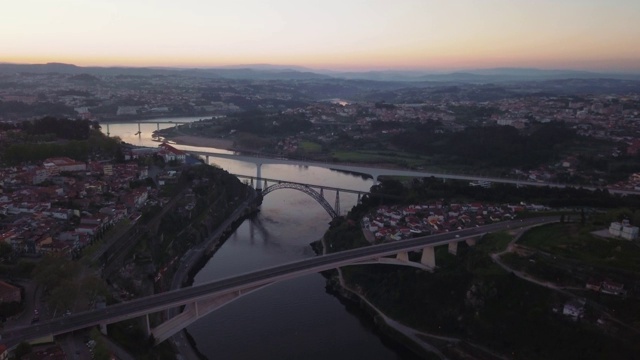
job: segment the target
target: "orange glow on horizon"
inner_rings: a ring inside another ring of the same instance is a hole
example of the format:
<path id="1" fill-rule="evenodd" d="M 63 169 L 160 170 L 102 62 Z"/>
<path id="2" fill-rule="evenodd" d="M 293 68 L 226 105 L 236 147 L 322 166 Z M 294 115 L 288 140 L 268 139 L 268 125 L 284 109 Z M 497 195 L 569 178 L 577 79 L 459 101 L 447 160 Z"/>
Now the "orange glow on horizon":
<path id="1" fill-rule="evenodd" d="M 549 69 L 606 70 L 617 71 L 621 70 L 640 71 L 640 63 L 634 58 L 622 58 L 614 59 L 603 57 L 586 59 L 567 57 L 546 57 L 539 55 L 535 57 L 526 55 L 518 56 L 489 56 L 476 58 L 464 56 L 414 56 L 399 54 L 391 55 L 382 53 L 363 56 L 370 60 L 364 63 L 359 56 L 332 57 L 328 55 L 324 56 L 307 56 L 278 57 L 258 60 L 249 57 L 239 58 L 195 59 L 184 57 L 152 57 L 148 58 L 132 57 L 41 57 L 37 56 L 25 57 L 9 57 L 0 59 L 5 63 L 28 64 L 63 63 L 86 67 L 164 67 L 187 68 L 210 68 L 241 65 L 262 64 L 300 66 L 314 70 L 357 71 L 388 70 L 418 70 L 449 71 L 505 67 L 519 67 Z"/>
<path id="2" fill-rule="evenodd" d="M 640 21 L 640 2 L 629 0 L 581 0 L 578 7 L 575 1 L 458 0 L 447 2 L 438 0 L 360 1 L 327 0 L 315 3 L 303 3 L 291 0 L 224 2 L 208 2 L 197 0 L 172 1 L 160 0 L 152 6 L 143 1 L 120 2 L 107 0 L 67 0 L 74 6 L 63 6 L 49 0 L 24 0 L 5 3 L 0 27 L 1 62 L 28 63 L 60 62 L 88 66 L 177 67 L 208 67 L 261 63 L 304 66 L 309 68 L 341 70 L 405 69 L 448 70 L 494 67 L 521 67 L 631 70 L 640 72 Z"/>

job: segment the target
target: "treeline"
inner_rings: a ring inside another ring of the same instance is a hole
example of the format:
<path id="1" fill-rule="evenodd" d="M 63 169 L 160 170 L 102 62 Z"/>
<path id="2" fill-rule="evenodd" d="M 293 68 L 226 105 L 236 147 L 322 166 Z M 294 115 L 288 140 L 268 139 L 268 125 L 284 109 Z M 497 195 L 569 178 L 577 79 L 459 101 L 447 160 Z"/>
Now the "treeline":
<path id="1" fill-rule="evenodd" d="M 468 182 L 448 180 L 444 183 L 441 179 L 431 178 L 416 178 L 405 183 L 392 179 L 382 180 L 380 184 L 372 186 L 369 193 L 363 197 L 361 203 L 352 209 L 349 218 L 353 220 L 357 220 L 370 209 L 381 205 L 404 204 L 412 204 L 443 199 L 450 202 L 472 201 L 502 203 L 518 203 L 523 202 L 543 205 L 555 208 L 570 207 L 618 208 L 627 208 L 636 209 L 640 208 L 640 196 L 636 195 L 621 196 L 610 193 L 606 190 L 597 190 L 593 191 L 580 188 L 559 188 L 527 186 L 522 188 L 507 184 L 494 184 L 489 188 L 468 186 Z"/>
<path id="2" fill-rule="evenodd" d="M 75 140 L 85 140 L 89 138 L 89 133 L 92 128 L 98 128 L 99 124 L 85 120 L 60 119 L 53 117 L 45 117 L 37 120 L 21 122 L 18 126 L 20 128 L 25 132 L 32 135 L 55 134 L 56 138 L 60 139 Z"/>
<path id="3" fill-rule="evenodd" d="M 279 115 L 277 116 L 269 115 L 261 111 L 247 111 L 229 117 L 232 120 L 226 126 L 228 130 L 236 130 L 240 132 L 245 132 L 257 135 L 277 135 L 282 136 L 298 134 L 301 131 L 309 131 L 312 127 L 312 123 L 301 116 L 297 115 Z"/>
<path id="4" fill-rule="evenodd" d="M 41 102 L 37 102 L 32 104 L 16 101 L 0 101 L 0 114 L 8 115 L 9 114 L 18 115 L 23 118 L 25 117 L 42 116 L 46 114 L 50 114 L 54 116 L 59 116 L 61 117 L 75 115 L 75 111 L 73 108 L 61 103 Z"/>
<path id="5" fill-rule="evenodd" d="M 451 133 L 438 131 L 437 127 L 416 124 L 402 133 L 398 134 L 391 139 L 392 144 L 405 151 L 424 154 L 449 156 L 458 163 L 469 165 L 480 165 L 496 167 L 520 167 L 524 168 L 533 167 L 551 160 L 558 154 L 558 150 L 564 145 L 575 139 L 575 132 L 563 123 L 557 122 L 552 122 L 544 124 L 536 124 L 529 134 L 523 134 L 513 127 L 507 126 L 467 127 L 463 131 Z"/>
<path id="6" fill-rule="evenodd" d="M 21 130 L 24 134 L 31 135 L 35 138 L 59 139 L 74 140 L 84 140 L 88 139 L 92 129 L 99 130 L 100 128 L 99 123 L 86 120 L 78 120 L 63 118 L 59 118 L 49 116 L 30 121 L 26 121 L 15 123 L 0 123 L 0 130 L 10 130 L 14 129 Z"/>
<path id="7" fill-rule="evenodd" d="M 114 138 L 108 138 L 95 128 L 97 124 L 84 120 L 71 120 L 48 117 L 38 120 L 16 124 L 15 127 L 23 130 L 23 140 L 9 142 L 1 150 L 1 159 L 4 164 L 11 165 L 41 161 L 47 158 L 65 156 L 80 161 L 86 161 L 89 157 L 122 159 L 122 153 L 119 140 Z M 48 140 L 47 143 L 41 140 Z"/>

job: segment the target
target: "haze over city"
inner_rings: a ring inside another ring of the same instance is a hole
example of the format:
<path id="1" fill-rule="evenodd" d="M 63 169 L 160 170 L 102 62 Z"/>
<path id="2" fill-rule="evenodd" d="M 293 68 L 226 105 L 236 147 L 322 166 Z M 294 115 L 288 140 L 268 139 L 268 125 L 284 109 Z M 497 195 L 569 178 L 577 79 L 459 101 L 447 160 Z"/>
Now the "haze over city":
<path id="1" fill-rule="evenodd" d="M 64 0 L 60 1 L 26 0 L 3 5 L 3 21 L 0 25 L 1 61 L 15 63 L 65 62 L 85 66 L 143 66 L 208 67 L 262 63 L 303 66 L 317 69 L 346 70 L 414 69 L 439 71 L 499 67 L 532 67 L 552 69 L 574 69 L 604 71 L 640 71 L 640 25 L 637 21 L 640 14 L 640 2 L 627 0 L 603 1 L 517 1 L 499 0 L 481 1 L 464 0 L 452 2 L 414 0 L 390 1 L 346 1 L 329 0 L 320 2 L 281 0 L 267 2 L 252 0 L 231 2 L 191 0 L 181 1 Z"/>

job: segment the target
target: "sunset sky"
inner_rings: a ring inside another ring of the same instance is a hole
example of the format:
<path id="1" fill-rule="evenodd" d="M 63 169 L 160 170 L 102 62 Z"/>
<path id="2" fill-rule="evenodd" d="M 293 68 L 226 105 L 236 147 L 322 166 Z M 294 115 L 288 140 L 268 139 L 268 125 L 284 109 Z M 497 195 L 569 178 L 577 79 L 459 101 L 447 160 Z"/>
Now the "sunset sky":
<path id="1" fill-rule="evenodd" d="M 0 62 L 29 63 L 62 62 L 85 66 L 166 66 L 199 67 L 262 63 L 296 65 L 320 69 L 357 70 L 382 69 L 414 69 L 445 70 L 502 67 L 526 67 L 640 72 L 640 0 L 304 0 L 31 0 L 7 1 L 2 5 L 0 27 Z"/>

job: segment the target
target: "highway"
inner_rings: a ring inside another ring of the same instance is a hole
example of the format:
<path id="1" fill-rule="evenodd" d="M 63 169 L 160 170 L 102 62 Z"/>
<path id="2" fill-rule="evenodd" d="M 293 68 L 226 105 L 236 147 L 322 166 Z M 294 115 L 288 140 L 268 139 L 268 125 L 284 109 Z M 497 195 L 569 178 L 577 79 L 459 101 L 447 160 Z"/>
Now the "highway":
<path id="1" fill-rule="evenodd" d="M 330 163 L 325 163 L 317 161 L 286 159 L 281 157 L 271 157 L 230 154 L 203 151 L 187 150 L 183 150 L 189 153 L 201 156 L 208 156 L 228 159 L 258 164 L 279 164 L 301 166 L 313 166 L 330 169 L 361 173 L 371 175 L 376 182 L 379 176 L 429 177 L 444 179 L 471 181 L 485 181 L 495 183 L 499 183 L 510 184 L 520 186 L 527 186 L 563 188 L 570 187 L 581 188 L 592 191 L 600 189 L 605 189 L 612 193 L 623 195 L 636 195 L 640 194 L 639 190 L 576 185 L 513 179 L 509 178 L 487 177 L 475 175 L 467 175 L 448 173 L 438 173 L 423 171 L 408 170 L 366 166 L 354 164 Z"/>
<path id="2" fill-rule="evenodd" d="M 536 218 L 503 222 L 451 232 L 371 246 L 330 254 L 284 264 L 223 279 L 205 284 L 166 292 L 109 306 L 105 308 L 89 311 L 28 326 L 3 330 L 2 341 L 10 346 L 23 341 L 40 338 L 49 335 L 57 335 L 101 324 L 112 323 L 180 306 L 195 301 L 242 290 L 248 288 L 286 280 L 305 275 L 395 254 L 404 251 L 420 250 L 426 246 L 439 246 L 492 232 L 534 225 L 546 222 L 557 221 L 557 217 L 542 217 Z"/>

